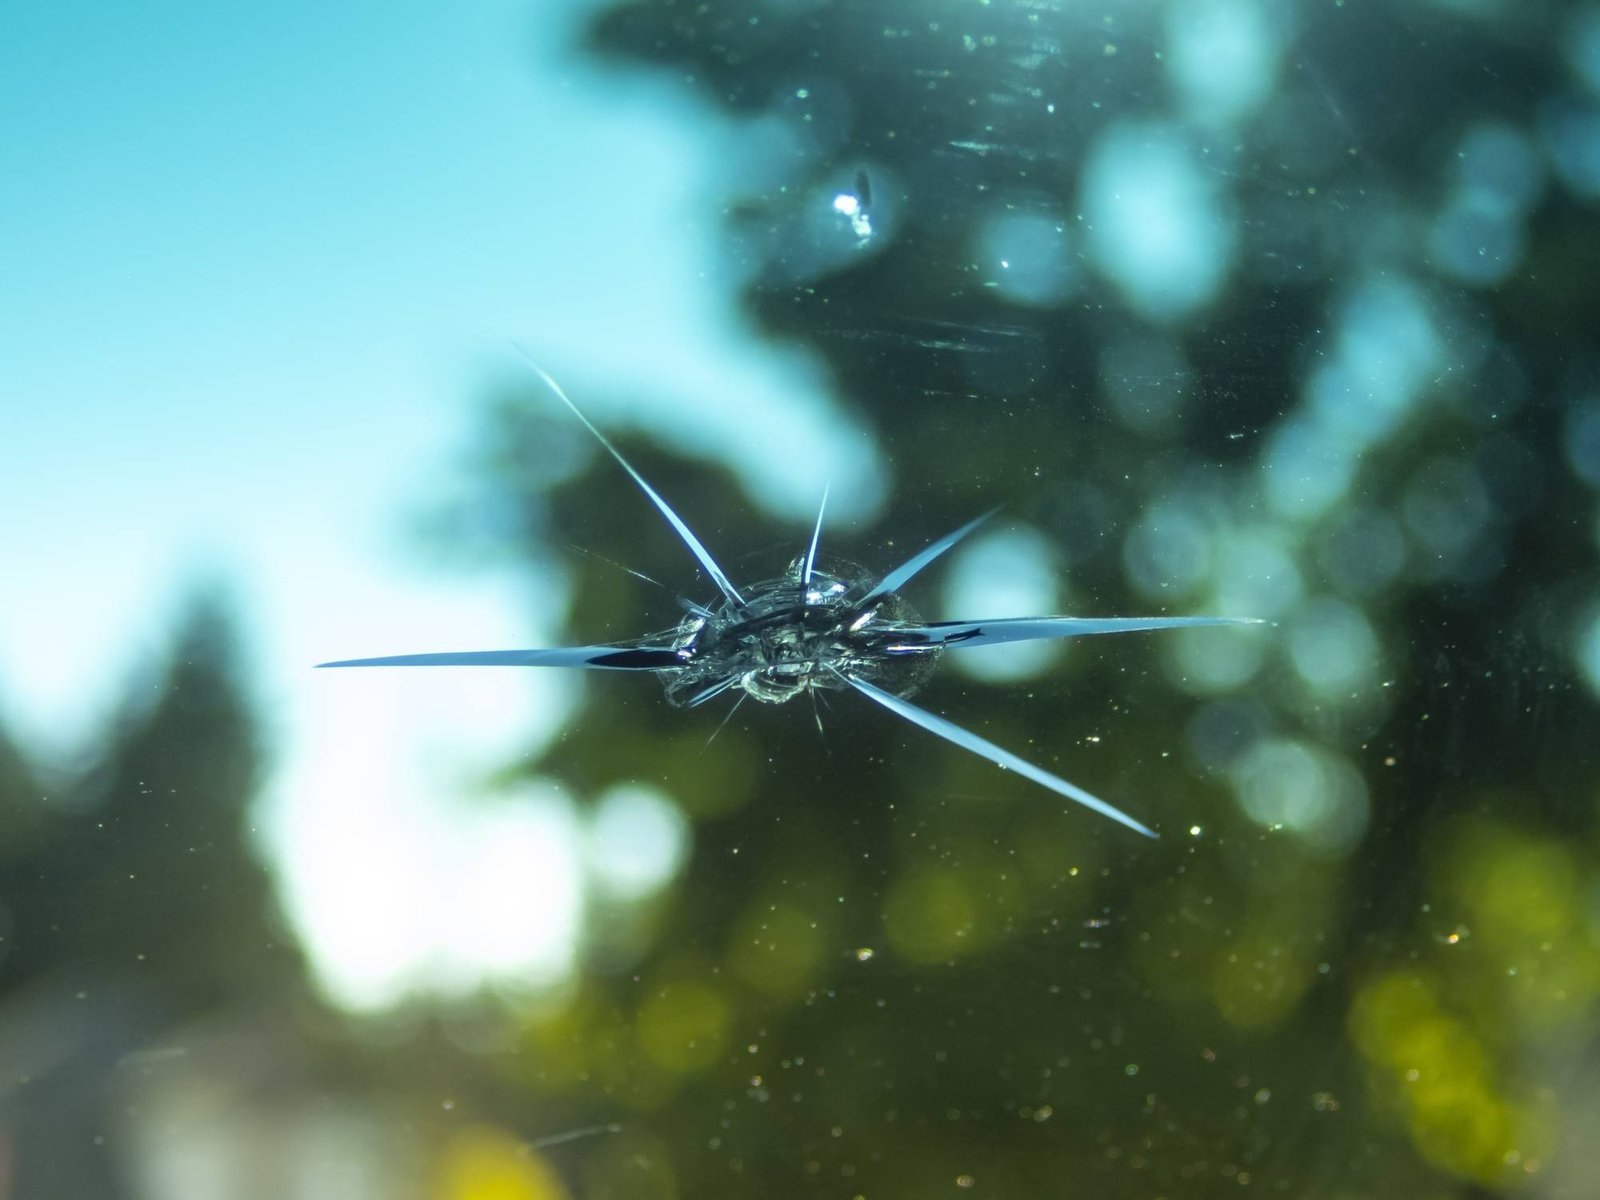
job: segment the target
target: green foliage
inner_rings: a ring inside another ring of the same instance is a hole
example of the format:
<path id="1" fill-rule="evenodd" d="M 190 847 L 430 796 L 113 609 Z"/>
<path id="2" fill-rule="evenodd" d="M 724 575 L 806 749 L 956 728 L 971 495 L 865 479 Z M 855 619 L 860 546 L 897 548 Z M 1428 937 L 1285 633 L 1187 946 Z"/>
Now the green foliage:
<path id="1" fill-rule="evenodd" d="M 1600 974 L 1595 923 L 1595 705 L 1570 661 L 1570 631 L 1594 600 L 1593 498 L 1573 481 L 1556 430 L 1569 392 L 1594 376 L 1569 350 L 1592 300 L 1593 213 L 1565 194 L 1528 216 L 1528 270 L 1475 293 L 1447 275 L 1407 230 L 1451 170 L 1450 146 L 1482 114 L 1521 124 L 1563 84 L 1546 5 L 1519 11 L 1517 27 L 1447 7 L 1298 5 L 1276 92 L 1242 128 L 1183 131 L 1235 205 L 1242 248 L 1225 289 L 1185 320 L 1145 329 L 1108 280 L 1088 273 L 1070 301 L 1023 306 L 997 293 L 975 247 L 985 213 L 1047 201 L 1074 219 L 1085 157 L 1108 128 L 1162 109 L 1168 83 L 1156 6 L 1090 12 L 1067 5 L 635 0 L 601 14 L 594 43 L 620 61 L 669 67 L 729 113 L 776 113 L 798 130 L 793 158 L 730 203 L 730 252 L 749 272 L 748 303 L 772 335 L 814 346 L 878 434 L 901 483 L 893 541 L 918 546 L 1001 499 L 1058 545 L 1083 611 L 1140 611 L 1142 527 L 1170 604 L 1280 619 L 1256 638 L 1092 646 L 1024 689 L 933 682 L 928 703 L 1163 823 L 1164 841 L 1148 847 L 869 712 L 824 712 L 825 746 L 805 713 L 749 707 L 706 749 L 721 714 L 671 711 L 631 680 L 595 679 L 568 735 L 538 767 L 590 794 L 625 779 L 657 783 L 696 821 L 692 861 L 623 942 L 602 936 L 572 988 L 526 1009 L 513 1075 L 540 1116 L 625 1121 L 629 1143 L 576 1142 L 561 1160 L 592 1195 L 1197 1196 L 1251 1188 L 1308 1197 L 1509 1193 L 1582 1166 L 1558 1137 L 1561 1097 L 1587 1095 L 1553 1064 L 1556 1048 L 1592 1043 Z M 525 513 L 513 551 L 537 562 L 554 540 L 575 541 L 681 587 L 685 556 L 605 461 L 570 478 L 530 480 L 503 457 L 486 475 L 493 511 Z M 764 546 L 777 538 L 720 474 L 629 447 L 642 469 L 717 547 Z M 1340 314 L 1361 303 L 1390 316 L 1365 329 L 1390 376 L 1417 375 L 1404 416 L 1361 407 L 1393 379 L 1366 379 L 1306 417 Z M 572 630 L 578 641 L 672 625 L 672 605 L 589 560 L 575 565 Z M 805 214 L 865 165 L 900 222 L 884 246 L 828 257 Z M 1308 421 L 1311 470 L 1346 453 L 1334 501 L 1295 491 L 1292 417 Z M 494 443 L 527 447 L 535 420 L 501 405 Z M 832 548 L 874 565 L 895 556 L 842 530 Z M 1427 320 L 1383 343 L 1410 304 Z"/>

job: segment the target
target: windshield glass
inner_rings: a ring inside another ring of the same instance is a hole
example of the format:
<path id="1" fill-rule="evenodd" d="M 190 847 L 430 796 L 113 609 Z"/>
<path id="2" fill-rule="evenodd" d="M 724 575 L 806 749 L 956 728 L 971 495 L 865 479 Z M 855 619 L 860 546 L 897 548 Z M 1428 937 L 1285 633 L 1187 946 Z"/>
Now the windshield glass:
<path id="1" fill-rule="evenodd" d="M 1600 691 L 1600 5 L 1416 0 L 1376 6 L 1314 0 L 879 0 L 498 0 L 466 11 L 296 5 L 232 15 L 171 1 L 148 8 L 11 9 L 0 17 L 0 685 L 0 1197 L 1092 1197 L 1592 1195 L 1600 957 L 1600 769 L 1591 745 Z"/>

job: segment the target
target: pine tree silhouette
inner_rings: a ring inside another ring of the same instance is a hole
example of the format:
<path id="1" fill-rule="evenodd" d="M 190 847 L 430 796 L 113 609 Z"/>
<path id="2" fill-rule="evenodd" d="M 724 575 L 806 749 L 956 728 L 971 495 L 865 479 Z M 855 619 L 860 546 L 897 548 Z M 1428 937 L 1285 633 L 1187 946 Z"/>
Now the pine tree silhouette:
<path id="1" fill-rule="evenodd" d="M 12 1196 L 66 1196 L 113 1200 L 128 1193 L 107 1106 L 121 1062 L 165 1033 L 208 1014 L 262 1008 L 294 995 L 304 982 L 300 953 L 279 934 L 267 876 L 251 844 L 249 812 L 262 767 L 261 735 L 243 683 L 233 622 L 218 592 L 199 592 L 178 622 L 166 659 L 131 685 L 92 771 L 57 798 L 45 798 L 22 755 L 0 736 L 0 1120 L 0 1151 L 8 1140 Z"/>

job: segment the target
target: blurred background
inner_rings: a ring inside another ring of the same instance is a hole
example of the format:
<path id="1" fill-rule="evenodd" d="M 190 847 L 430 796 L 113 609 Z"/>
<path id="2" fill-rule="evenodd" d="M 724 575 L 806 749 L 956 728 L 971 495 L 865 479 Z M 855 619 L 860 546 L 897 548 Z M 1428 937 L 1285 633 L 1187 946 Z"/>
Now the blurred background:
<path id="1" fill-rule="evenodd" d="M 1029 1196 L 1594 1197 L 1600 1171 L 1583 1138 L 1600 1124 L 1600 344 L 1600 4 L 1497 0 L 1109 0 L 633 0 L 219 8 L 182 0 L 132 7 L 87 1 L 0 10 L 0 1198 Z M 882 570 L 997 503 L 1002 514 L 908 589 L 927 616 L 1230 614 L 1272 624 L 951 654 L 918 701 L 1090 789 L 1162 831 L 1150 843 L 843 694 L 826 709 L 757 706 L 672 710 L 653 679 L 521 671 L 313 672 L 325 658 L 609 640 L 664 628 L 715 591 L 646 500 L 519 361 L 513 337 L 561 381 L 742 582 L 775 576 L 803 546 L 824 485 L 833 489 L 823 551 Z"/>

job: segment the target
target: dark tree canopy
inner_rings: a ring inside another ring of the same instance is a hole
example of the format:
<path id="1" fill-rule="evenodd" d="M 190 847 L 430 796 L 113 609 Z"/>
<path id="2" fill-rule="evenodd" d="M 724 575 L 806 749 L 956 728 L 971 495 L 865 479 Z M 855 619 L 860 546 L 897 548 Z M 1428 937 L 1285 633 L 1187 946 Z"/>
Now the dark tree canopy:
<path id="1" fill-rule="evenodd" d="M 556 1006 L 534 1011 L 515 1068 L 542 1117 L 622 1121 L 625 1132 L 564 1152 L 584 1195 L 1198 1195 L 1246 1184 L 1292 1195 L 1459 1194 L 1583 1186 L 1561 1110 L 1596 1112 L 1573 1061 L 1592 1063 L 1600 956 L 1587 907 L 1595 882 L 1595 566 L 1597 181 L 1570 127 L 1596 106 L 1568 61 L 1570 13 L 1555 5 L 1116 5 L 647 1 L 604 11 L 592 43 L 622 69 L 665 69 L 726 114 L 781 119 L 760 163 L 729 162 L 728 257 L 767 333 L 817 348 L 894 463 L 901 499 L 873 539 L 838 532 L 840 551 L 870 564 L 945 533 L 997 501 L 1056 546 L 1079 612 L 1219 611 L 1270 618 L 1275 627 L 1243 645 L 1191 637 L 1098 647 L 1011 688 L 935 681 L 935 705 L 1162 821 L 1163 842 L 1149 847 L 869 714 L 825 712 L 826 744 L 791 710 L 744 712 L 704 749 L 722 713 L 686 717 L 628 681 L 601 680 L 543 763 L 586 795 L 625 779 L 658 782 L 695 822 L 693 859 L 658 899 L 597 910 L 582 977 Z M 674 583 L 687 577 L 680 545 L 639 531 L 642 508 L 608 461 L 550 487 L 500 460 L 488 487 L 528 556 L 572 540 Z M 640 470 L 730 548 L 793 541 L 740 501 L 730 478 L 624 443 Z M 589 561 L 576 566 L 572 632 L 580 642 L 663 625 L 661 599 Z M 527 446 L 550 412 L 534 389 L 495 408 L 490 443 Z"/>

